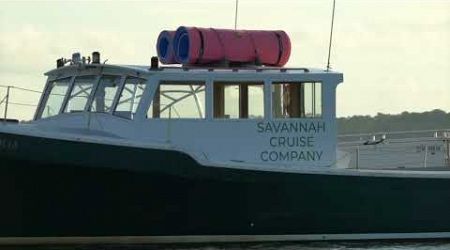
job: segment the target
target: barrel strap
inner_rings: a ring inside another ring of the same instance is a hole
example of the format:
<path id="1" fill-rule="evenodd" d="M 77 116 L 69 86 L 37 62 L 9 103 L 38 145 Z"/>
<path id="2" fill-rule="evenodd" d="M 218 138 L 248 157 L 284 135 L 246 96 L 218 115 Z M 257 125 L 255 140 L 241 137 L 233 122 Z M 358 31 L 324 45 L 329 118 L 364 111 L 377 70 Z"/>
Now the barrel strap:
<path id="1" fill-rule="evenodd" d="M 259 59 L 259 54 L 257 50 L 256 44 L 251 32 L 247 32 L 250 38 L 254 52 L 255 56 L 255 64 L 259 65 L 260 63 L 261 65 L 260 57 Z"/>
<path id="2" fill-rule="evenodd" d="M 216 35 L 219 42 L 221 46 L 224 57 L 224 61 L 228 61 L 227 55 L 226 53 L 224 44 L 221 38 L 219 33 L 216 29 L 212 28 L 209 29 L 214 32 Z"/>
<path id="3" fill-rule="evenodd" d="M 200 39 L 200 48 L 198 54 L 197 60 L 196 60 L 195 64 L 199 64 L 202 59 L 203 59 L 204 53 L 204 38 L 203 34 L 201 30 L 197 28 L 195 28 L 197 31 L 199 35 Z"/>
<path id="4" fill-rule="evenodd" d="M 279 51 L 278 52 L 278 58 L 275 65 L 278 65 L 280 62 L 282 57 L 283 51 L 283 46 L 281 37 L 279 33 L 278 32 L 274 32 L 278 40 Z"/>

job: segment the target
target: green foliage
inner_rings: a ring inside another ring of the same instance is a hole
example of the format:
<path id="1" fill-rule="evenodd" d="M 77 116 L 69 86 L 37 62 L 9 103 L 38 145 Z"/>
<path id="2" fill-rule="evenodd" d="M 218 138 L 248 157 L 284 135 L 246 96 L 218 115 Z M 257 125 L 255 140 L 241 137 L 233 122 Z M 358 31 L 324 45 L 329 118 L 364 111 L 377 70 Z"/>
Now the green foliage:
<path id="1" fill-rule="evenodd" d="M 450 128 L 450 114 L 438 109 L 421 113 L 415 113 L 403 112 L 400 114 L 394 115 L 379 113 L 375 117 L 367 116 L 355 116 L 344 118 L 338 118 L 337 121 L 339 134 L 367 133 L 380 132 L 406 131 L 417 130 L 448 129 Z"/>

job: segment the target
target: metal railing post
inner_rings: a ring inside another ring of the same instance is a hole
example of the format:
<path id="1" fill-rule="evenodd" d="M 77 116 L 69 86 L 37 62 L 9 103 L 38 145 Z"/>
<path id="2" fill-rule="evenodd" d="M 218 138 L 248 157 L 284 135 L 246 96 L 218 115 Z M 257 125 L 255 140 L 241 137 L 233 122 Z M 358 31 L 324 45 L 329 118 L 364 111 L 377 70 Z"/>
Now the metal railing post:
<path id="1" fill-rule="evenodd" d="M 425 145 L 425 150 L 424 161 L 423 166 L 424 164 L 424 168 L 427 168 L 427 159 L 428 149 L 428 145 Z"/>
<path id="2" fill-rule="evenodd" d="M 446 163 L 449 168 L 450 166 L 450 131 L 446 131 L 444 132 L 443 133 L 444 143 L 444 147 L 446 150 Z"/>
<path id="3" fill-rule="evenodd" d="M 8 121 L 7 120 L 7 116 L 8 108 L 9 100 L 10 90 L 11 86 L 7 86 L 7 91 L 5 99 L 5 103 L 4 116 L 4 122 Z"/>
<path id="4" fill-rule="evenodd" d="M 356 148 L 356 169 L 359 169 L 359 161 L 360 159 L 359 160 L 360 156 L 359 158 L 360 154 L 360 149 L 358 145 Z"/>

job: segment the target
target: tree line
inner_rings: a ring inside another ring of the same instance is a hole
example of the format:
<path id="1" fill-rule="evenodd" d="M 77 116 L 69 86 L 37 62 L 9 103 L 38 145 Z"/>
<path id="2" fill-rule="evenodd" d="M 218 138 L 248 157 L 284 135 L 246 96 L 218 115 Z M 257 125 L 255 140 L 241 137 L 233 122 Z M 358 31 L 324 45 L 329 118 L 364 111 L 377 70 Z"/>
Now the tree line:
<path id="1" fill-rule="evenodd" d="M 395 114 L 395 115 L 379 113 L 375 116 L 362 116 L 358 115 L 350 117 L 340 118 L 337 119 L 339 134 L 369 133 L 378 132 L 408 131 L 417 130 L 450 129 L 450 113 L 437 109 L 430 111 L 421 113 L 411 112 L 404 112 L 400 114 Z"/>

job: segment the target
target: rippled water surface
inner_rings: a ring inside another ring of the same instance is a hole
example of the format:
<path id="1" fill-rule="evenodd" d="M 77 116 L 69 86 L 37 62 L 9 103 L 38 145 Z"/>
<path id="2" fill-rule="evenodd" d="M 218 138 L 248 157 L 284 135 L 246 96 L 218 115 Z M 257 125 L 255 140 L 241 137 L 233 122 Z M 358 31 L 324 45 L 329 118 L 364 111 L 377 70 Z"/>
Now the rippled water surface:
<path id="1" fill-rule="evenodd" d="M 259 244 L 255 243 L 251 244 L 212 244 L 190 245 L 92 245 L 56 246 L 22 247 L 0 247 L 1 250 L 237 250 L 241 249 L 258 250 L 304 250 L 317 250 L 330 249 L 337 250 L 350 249 L 355 250 L 362 249 L 385 250 L 402 250 L 406 249 L 429 250 L 450 250 L 450 241 L 433 241 L 429 241 L 407 242 L 382 241 L 378 242 L 373 241 L 371 242 L 320 242 L 298 243 L 269 243 Z"/>

